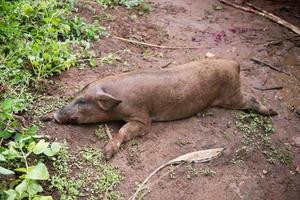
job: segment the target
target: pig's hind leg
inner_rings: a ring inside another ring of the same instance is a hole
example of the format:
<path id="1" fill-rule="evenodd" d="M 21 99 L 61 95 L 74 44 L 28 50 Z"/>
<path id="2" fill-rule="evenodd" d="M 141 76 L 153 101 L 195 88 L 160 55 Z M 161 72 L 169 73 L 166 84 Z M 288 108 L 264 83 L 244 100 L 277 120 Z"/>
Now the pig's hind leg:
<path id="1" fill-rule="evenodd" d="M 134 138 L 140 136 L 142 136 L 149 132 L 150 128 L 150 120 L 145 120 L 149 122 L 131 121 L 122 126 L 118 133 L 111 139 L 105 147 L 104 151 L 105 157 L 108 160 L 117 152 L 121 144 Z"/>
<path id="2" fill-rule="evenodd" d="M 259 101 L 253 96 L 249 94 L 239 94 L 241 95 L 237 95 L 233 100 L 231 108 L 233 109 L 246 110 L 253 110 L 262 115 L 266 116 L 270 116 L 277 115 L 277 112 L 270 108 L 268 108 Z"/>

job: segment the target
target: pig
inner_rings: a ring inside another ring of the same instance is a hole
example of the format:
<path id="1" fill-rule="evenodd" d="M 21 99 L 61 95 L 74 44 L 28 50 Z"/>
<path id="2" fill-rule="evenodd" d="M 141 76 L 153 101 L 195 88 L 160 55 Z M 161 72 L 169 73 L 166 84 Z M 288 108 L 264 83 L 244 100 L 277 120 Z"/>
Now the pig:
<path id="1" fill-rule="evenodd" d="M 135 137 L 142 136 L 149 132 L 152 121 L 164 121 L 177 120 L 189 117 L 208 107 L 220 107 L 229 109 L 248 110 L 253 110 L 262 115 L 270 116 L 278 114 L 274 110 L 270 109 L 265 106 L 250 94 L 244 93 L 241 88 L 240 71 L 240 67 L 238 63 L 232 60 L 211 58 L 207 58 L 167 69 L 153 70 L 135 71 L 107 77 L 93 82 L 84 87 L 70 103 L 54 114 L 55 120 L 59 123 L 81 124 L 102 122 L 116 120 L 122 120 L 126 122 L 120 129 L 116 135 L 107 143 L 104 149 L 104 154 L 106 159 L 110 159 L 117 151 L 122 143 L 130 140 Z"/>

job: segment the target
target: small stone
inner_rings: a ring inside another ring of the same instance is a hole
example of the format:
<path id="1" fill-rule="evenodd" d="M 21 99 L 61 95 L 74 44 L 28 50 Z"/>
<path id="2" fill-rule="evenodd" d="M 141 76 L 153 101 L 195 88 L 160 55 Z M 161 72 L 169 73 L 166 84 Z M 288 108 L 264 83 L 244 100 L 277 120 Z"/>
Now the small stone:
<path id="1" fill-rule="evenodd" d="M 44 122 L 50 121 L 54 119 L 53 114 L 54 113 L 48 113 L 46 114 L 39 119 Z"/>
<path id="2" fill-rule="evenodd" d="M 267 170 L 263 170 L 262 172 L 265 176 L 268 172 Z"/>
<path id="3" fill-rule="evenodd" d="M 294 146 L 299 147 L 300 147 L 300 137 L 299 136 L 297 137 L 292 137 L 291 141 L 292 140 L 291 144 Z"/>
<path id="4" fill-rule="evenodd" d="M 297 164 L 296 171 L 299 175 L 300 173 L 300 163 L 298 166 Z"/>
<path id="5" fill-rule="evenodd" d="M 288 150 L 292 150 L 292 147 L 290 143 L 284 143 L 285 148 Z"/>
<path id="6" fill-rule="evenodd" d="M 211 52 L 207 52 L 205 56 L 207 58 L 211 58 L 216 56 L 212 53 Z"/>

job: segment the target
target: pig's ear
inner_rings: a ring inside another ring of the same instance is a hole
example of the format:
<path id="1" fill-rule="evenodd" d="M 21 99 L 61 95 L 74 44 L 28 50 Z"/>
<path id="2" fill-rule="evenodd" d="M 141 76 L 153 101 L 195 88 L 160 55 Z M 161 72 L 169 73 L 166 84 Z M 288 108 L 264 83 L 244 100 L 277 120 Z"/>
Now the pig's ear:
<path id="1" fill-rule="evenodd" d="M 98 104 L 100 107 L 102 109 L 106 111 L 107 111 L 115 107 L 120 103 L 121 103 L 121 100 L 116 99 L 116 98 L 109 94 L 101 91 L 97 95 L 97 100 Z"/>

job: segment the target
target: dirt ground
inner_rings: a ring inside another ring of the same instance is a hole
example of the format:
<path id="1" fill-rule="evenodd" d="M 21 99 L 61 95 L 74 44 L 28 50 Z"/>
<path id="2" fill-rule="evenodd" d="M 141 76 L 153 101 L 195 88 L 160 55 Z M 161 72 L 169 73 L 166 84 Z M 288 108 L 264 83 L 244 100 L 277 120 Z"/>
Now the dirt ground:
<path id="1" fill-rule="evenodd" d="M 273 118 L 273 124 L 276 131 L 272 136 L 272 142 L 276 145 L 287 143 L 292 144 L 292 138 L 300 134 L 300 118 L 296 117 L 293 108 L 300 107 L 300 40 L 295 35 L 285 28 L 264 18 L 223 5 L 216 0 L 152 0 L 148 1 L 154 9 L 149 14 L 139 15 L 137 11 L 120 8 L 103 10 L 97 6 L 95 15 L 85 8 L 79 6 L 79 14 L 89 21 L 108 13 L 116 18 L 111 22 L 104 19 L 103 25 L 108 26 L 108 31 L 113 35 L 140 40 L 150 43 L 168 46 L 189 46 L 202 47 L 198 49 L 180 49 L 172 50 L 144 47 L 117 40 L 109 37 L 93 44 L 92 48 L 97 56 L 104 56 L 111 52 L 120 56 L 121 60 L 111 64 L 102 64 L 98 61 L 98 67 L 92 69 L 87 67 L 83 69 L 73 68 L 54 78 L 56 86 L 49 89 L 49 94 L 57 96 L 72 96 L 77 89 L 94 80 L 110 75 L 140 69 L 159 68 L 172 61 L 169 67 L 181 64 L 204 57 L 208 51 L 219 57 L 230 58 L 239 61 L 242 69 L 241 76 L 245 90 L 254 94 L 267 105 L 278 111 L 279 115 Z M 181 166 L 176 169 L 172 176 L 160 176 L 144 199 L 199 200 L 203 199 L 219 200 L 223 199 L 234 200 L 240 199 L 247 200 L 267 199 L 272 200 L 293 200 L 300 199 L 300 176 L 295 169 L 300 163 L 300 147 L 290 146 L 294 156 L 293 164 L 288 167 L 281 164 L 269 164 L 261 153 L 254 153 L 249 155 L 245 163 L 233 164 L 229 162 L 240 145 L 241 136 L 235 125 L 237 111 L 214 108 L 210 108 L 205 114 L 196 116 L 183 120 L 161 123 L 153 123 L 151 131 L 145 136 L 138 140 L 138 147 L 133 148 L 127 144 L 123 146 L 119 152 L 110 162 L 121 170 L 125 178 L 117 188 L 125 195 L 125 199 L 131 195 L 136 183 L 141 181 L 157 167 L 169 160 L 188 152 L 204 149 L 222 147 L 226 148 L 224 155 L 210 163 L 194 165 L 194 167 L 208 167 L 216 172 L 215 176 L 198 176 L 190 179 L 186 178 L 186 166 Z M 47 122 L 42 132 L 62 140 L 66 139 L 72 149 L 87 146 L 101 149 L 105 144 L 98 140 L 94 133 L 97 125 L 58 125 L 53 122 Z M 300 27 L 300 4 L 296 1 L 250 1 L 254 4 L 275 14 Z M 289 76 L 251 62 L 253 56 L 280 67 L 293 75 Z M 267 87 L 274 86 L 283 86 L 282 90 L 261 91 L 253 88 L 263 86 Z M 107 124 L 116 132 L 121 125 L 118 121 Z M 175 143 L 179 140 L 188 141 L 187 145 L 180 146 Z M 224 131 L 231 134 L 231 140 L 224 138 Z M 159 174 L 165 174 L 166 170 Z"/>

